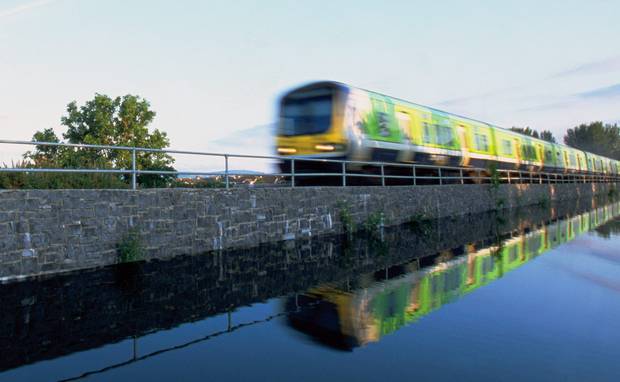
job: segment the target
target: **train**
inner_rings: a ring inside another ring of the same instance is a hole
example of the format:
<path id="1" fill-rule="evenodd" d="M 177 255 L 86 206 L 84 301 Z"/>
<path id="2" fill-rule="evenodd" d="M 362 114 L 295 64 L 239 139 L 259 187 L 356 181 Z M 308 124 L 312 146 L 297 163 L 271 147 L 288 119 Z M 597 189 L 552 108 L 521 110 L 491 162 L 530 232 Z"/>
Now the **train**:
<path id="1" fill-rule="evenodd" d="M 346 287 L 335 284 L 326 284 L 315 287 L 294 299 L 285 302 L 285 310 L 289 311 L 288 324 L 293 328 L 314 338 L 317 342 L 336 349 L 348 351 L 378 341 L 383 337 L 414 323 L 444 306 L 495 281 L 546 252 L 572 240 L 584 233 L 602 226 L 620 215 L 620 202 L 615 202 L 578 215 L 567 216 L 530 230 L 518 230 L 498 243 L 488 244 L 484 242 L 466 245 L 465 253 L 444 257 L 451 259 L 423 267 L 415 260 L 403 266 L 408 271 L 395 277 L 372 282 L 374 275 L 359 275 L 361 288 L 350 291 Z"/>
<path id="2" fill-rule="evenodd" d="M 618 175 L 620 171 L 620 161 L 615 160 L 557 143 L 552 143 L 480 121 L 333 81 L 321 81 L 303 85 L 285 93 L 279 101 L 279 119 L 275 143 L 277 154 L 287 158 L 335 159 L 365 162 L 416 163 L 467 168 L 518 170 L 536 172 L 607 175 Z M 280 167 L 285 171 L 290 170 L 289 160 L 283 160 Z"/>

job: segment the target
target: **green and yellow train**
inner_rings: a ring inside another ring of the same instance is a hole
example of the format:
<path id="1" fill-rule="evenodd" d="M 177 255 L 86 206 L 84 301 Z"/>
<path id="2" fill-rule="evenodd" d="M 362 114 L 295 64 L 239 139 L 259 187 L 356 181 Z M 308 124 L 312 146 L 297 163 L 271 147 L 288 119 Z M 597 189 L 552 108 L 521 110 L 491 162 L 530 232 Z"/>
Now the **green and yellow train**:
<path id="1" fill-rule="evenodd" d="M 572 173 L 618 175 L 620 171 L 620 161 L 524 135 L 483 122 L 335 82 L 314 82 L 285 93 L 280 102 L 280 119 L 276 143 L 278 155 L 296 158 L 326 158 L 365 161 L 432 164 L 437 165 L 488 168 L 493 164 L 498 168 L 559 173 Z"/>
<path id="2" fill-rule="evenodd" d="M 320 341 L 334 347 L 347 350 L 380 340 L 384 336 L 415 322 L 441 307 L 490 283 L 544 253 L 562 244 L 573 240 L 576 236 L 598 227 L 620 215 L 620 203 L 616 202 L 579 215 L 570 216 L 526 233 L 522 231 L 503 241 L 499 245 L 485 246 L 468 245 L 464 254 L 422 269 L 413 269 L 406 275 L 373 283 L 366 287 L 350 292 L 333 285 L 325 285 L 313 288 L 298 298 L 304 302 L 305 307 L 289 316 L 289 323 L 295 328 L 315 337 Z M 360 275 L 360 279 L 366 279 L 368 275 Z"/>

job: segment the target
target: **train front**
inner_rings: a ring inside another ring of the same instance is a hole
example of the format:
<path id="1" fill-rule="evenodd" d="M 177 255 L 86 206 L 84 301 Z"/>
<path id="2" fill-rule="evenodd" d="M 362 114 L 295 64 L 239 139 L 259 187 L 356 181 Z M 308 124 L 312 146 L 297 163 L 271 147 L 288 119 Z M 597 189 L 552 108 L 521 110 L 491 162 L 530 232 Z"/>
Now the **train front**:
<path id="1" fill-rule="evenodd" d="M 334 170 L 338 167 L 338 163 L 324 163 L 312 161 L 306 161 L 302 159 L 347 159 L 347 137 L 343 127 L 344 112 L 348 91 L 346 86 L 333 82 L 320 82 L 303 86 L 290 91 L 283 96 L 279 105 L 279 123 L 276 140 L 276 149 L 279 156 L 295 158 L 295 173 L 312 172 L 321 172 Z M 291 161 L 283 160 L 280 164 L 282 172 L 291 172 Z"/>

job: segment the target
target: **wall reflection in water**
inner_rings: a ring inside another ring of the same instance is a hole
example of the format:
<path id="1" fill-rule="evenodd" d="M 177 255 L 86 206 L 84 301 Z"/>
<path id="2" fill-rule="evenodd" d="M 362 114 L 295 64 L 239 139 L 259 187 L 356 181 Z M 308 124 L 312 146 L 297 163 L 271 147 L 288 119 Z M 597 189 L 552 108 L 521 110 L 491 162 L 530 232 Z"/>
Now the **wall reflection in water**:
<path id="1" fill-rule="evenodd" d="M 594 229 L 601 237 L 609 237 L 611 233 L 620 233 L 620 220 L 611 220 L 620 215 L 620 203 L 614 203 L 597 208 L 593 201 L 593 210 L 571 216 L 570 214 L 543 224 L 524 224 L 508 234 L 497 233 L 495 240 L 472 243 L 435 255 L 433 264 L 424 265 L 420 258 L 379 272 L 367 273 L 341 283 L 328 283 L 312 288 L 306 293 L 288 299 L 285 304 L 285 311 L 293 311 L 288 317 L 288 325 L 308 335 L 317 342 L 337 349 L 348 350 L 375 342 L 405 326 L 413 323 L 435 310 L 488 284 L 552 249 L 575 238 L 581 234 Z M 502 217 L 498 216 L 498 228 L 503 225 Z M 557 210 L 551 209 L 551 216 L 557 216 Z"/>

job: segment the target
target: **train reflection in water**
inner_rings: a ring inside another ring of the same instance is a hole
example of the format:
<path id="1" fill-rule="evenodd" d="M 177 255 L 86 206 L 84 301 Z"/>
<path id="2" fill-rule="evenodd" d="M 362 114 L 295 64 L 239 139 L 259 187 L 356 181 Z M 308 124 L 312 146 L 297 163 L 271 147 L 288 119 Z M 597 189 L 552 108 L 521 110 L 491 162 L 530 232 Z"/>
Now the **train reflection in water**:
<path id="1" fill-rule="evenodd" d="M 348 350 L 378 341 L 384 336 L 414 322 L 447 304 L 499 278 L 549 250 L 574 239 L 578 235 L 594 229 L 620 215 L 620 203 L 614 203 L 582 214 L 555 221 L 548 225 L 542 225 L 530 230 L 518 230 L 506 235 L 498 236 L 494 243 L 470 244 L 451 251 L 443 252 L 434 258 L 434 262 L 426 266 L 419 259 L 375 273 L 361 275 L 356 280 L 338 284 L 324 284 L 311 289 L 305 293 L 286 300 L 284 310 L 293 312 L 286 317 L 288 325 L 306 334 L 319 343 L 342 350 Z M 350 288 L 351 282 L 358 287 Z"/>

